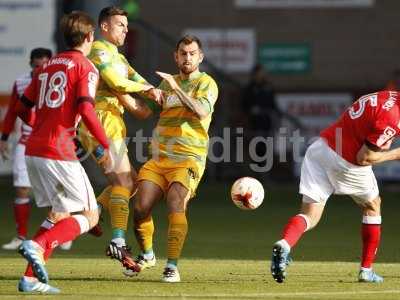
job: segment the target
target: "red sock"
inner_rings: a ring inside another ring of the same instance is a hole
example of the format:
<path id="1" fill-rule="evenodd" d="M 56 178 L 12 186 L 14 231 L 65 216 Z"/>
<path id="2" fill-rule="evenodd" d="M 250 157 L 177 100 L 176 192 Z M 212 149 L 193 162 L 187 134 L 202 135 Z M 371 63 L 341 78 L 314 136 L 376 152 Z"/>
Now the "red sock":
<path id="1" fill-rule="evenodd" d="M 52 227 L 55 225 L 47 219 L 46 220 L 41 226 L 38 231 L 34 236 L 33 239 L 34 239 L 47 231 Z M 28 264 L 28 265 L 24 274 L 24 276 L 31 277 L 35 277 L 31 264 Z M 45 249 L 44 256 L 44 258 L 46 261 L 51 254 L 53 249 L 49 248 L 51 249 Z"/>
<path id="2" fill-rule="evenodd" d="M 307 222 L 304 216 L 302 215 L 297 215 L 289 219 L 289 220 L 284 229 L 282 238 L 286 240 L 290 247 L 293 247 L 297 242 L 303 234 L 307 228 Z"/>
<path id="3" fill-rule="evenodd" d="M 31 208 L 31 206 L 29 202 L 28 203 L 20 204 L 14 203 L 14 215 L 16 224 L 17 234 L 20 237 L 26 238 L 27 234 L 27 226 L 30 214 Z"/>
<path id="4" fill-rule="evenodd" d="M 53 249 L 59 245 L 66 242 L 73 240 L 81 234 L 81 230 L 80 225 L 77 220 L 73 217 L 70 217 L 63 219 L 55 224 L 54 227 L 35 238 L 33 240 L 39 244 L 43 249 L 51 248 Z"/>
<path id="5" fill-rule="evenodd" d="M 370 268 L 375 258 L 379 245 L 380 241 L 381 229 L 381 224 L 362 224 L 362 235 L 363 247 L 361 267 L 366 268 Z"/>

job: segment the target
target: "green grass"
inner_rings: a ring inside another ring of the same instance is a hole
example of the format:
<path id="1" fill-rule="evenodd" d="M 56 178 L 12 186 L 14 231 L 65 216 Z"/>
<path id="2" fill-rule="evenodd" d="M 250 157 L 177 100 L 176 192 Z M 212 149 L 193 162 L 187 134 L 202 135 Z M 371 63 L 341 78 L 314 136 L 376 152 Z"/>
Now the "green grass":
<path id="1" fill-rule="evenodd" d="M 198 196 L 189 206 L 189 233 L 180 265 L 182 282 L 178 284 L 165 284 L 158 282 L 165 262 L 167 220 L 163 203 L 155 210 L 154 217 L 156 228 L 154 246 L 159 259 L 156 268 L 144 272 L 139 277 L 127 279 L 121 274 L 121 269 L 117 263 L 106 258 L 103 253 L 109 236 L 109 230 L 99 239 L 87 235 L 77 240 L 70 252 L 56 252 L 48 264 L 52 284 L 62 289 L 61 299 L 121 299 L 136 298 L 157 299 L 164 297 L 175 299 L 381 299 L 399 299 L 400 261 L 398 234 L 398 213 L 400 206 L 397 193 L 383 189 L 383 235 L 381 247 L 375 269 L 385 277 L 385 283 L 378 285 L 356 283 L 361 244 L 359 233 L 361 216 L 358 207 L 347 197 L 335 197 L 330 199 L 325 214 L 318 227 L 305 235 L 293 252 L 294 262 L 290 267 L 288 281 L 283 284 L 274 283 L 269 273 L 269 262 L 271 245 L 279 237 L 283 226 L 288 218 L 297 212 L 300 203 L 295 183 L 291 186 L 266 186 L 266 199 L 262 206 L 254 211 L 242 211 L 233 206 L 229 198 L 229 184 L 203 184 L 198 192 Z M 24 269 L 26 263 L 15 252 L 0 251 L 0 299 L 35 299 L 41 296 L 20 296 L 16 291 L 16 284 Z M 0 183 L 0 243 L 7 242 L 14 234 L 12 215 L 13 191 L 9 179 L 2 179 Z M 30 234 L 41 223 L 44 214 L 35 209 L 32 217 Z M 135 248 L 132 230 L 128 231 L 128 240 Z M 45 296 L 51 299 L 55 296 Z M 105 224 L 109 222 L 106 217 Z"/>

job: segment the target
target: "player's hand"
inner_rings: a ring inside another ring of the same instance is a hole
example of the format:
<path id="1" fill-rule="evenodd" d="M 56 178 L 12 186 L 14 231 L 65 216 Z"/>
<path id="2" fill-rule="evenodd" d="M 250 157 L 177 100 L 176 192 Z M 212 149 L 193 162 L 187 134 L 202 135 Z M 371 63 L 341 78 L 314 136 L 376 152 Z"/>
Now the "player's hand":
<path id="1" fill-rule="evenodd" d="M 0 156 L 4 161 L 9 159 L 9 154 L 8 143 L 6 141 L 0 140 Z"/>
<path id="2" fill-rule="evenodd" d="M 98 163 L 103 169 L 105 174 L 107 174 L 113 171 L 115 166 L 115 165 L 112 154 L 111 153 L 109 149 L 105 149 L 104 152 L 104 153 L 101 158 L 98 159 Z"/>
<path id="3" fill-rule="evenodd" d="M 149 90 L 144 94 L 148 97 L 155 101 L 158 105 L 162 106 L 165 98 L 164 91 L 163 91 L 159 89 L 153 88 Z"/>
<path id="4" fill-rule="evenodd" d="M 156 75 L 157 74 L 167 82 L 173 90 L 175 90 L 179 89 L 179 86 L 172 75 L 170 74 L 158 71 L 156 71 Z"/>
<path id="5" fill-rule="evenodd" d="M 153 85 L 146 83 L 142 85 L 144 86 L 143 90 L 145 92 L 151 91 L 150 90 L 155 88 Z"/>

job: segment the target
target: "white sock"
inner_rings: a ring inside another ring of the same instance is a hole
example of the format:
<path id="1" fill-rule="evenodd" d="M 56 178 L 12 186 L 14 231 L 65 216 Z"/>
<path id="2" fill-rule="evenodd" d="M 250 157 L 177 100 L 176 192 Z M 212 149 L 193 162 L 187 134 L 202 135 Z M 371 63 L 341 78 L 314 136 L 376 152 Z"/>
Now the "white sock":
<path id="1" fill-rule="evenodd" d="M 121 238 L 114 238 L 110 241 L 113 242 L 119 247 L 125 246 L 126 244 L 125 239 Z"/>
<path id="2" fill-rule="evenodd" d="M 80 233 L 82 234 L 88 232 L 90 228 L 88 219 L 83 215 L 78 214 L 76 215 L 71 216 L 79 223 L 80 227 Z"/>
<path id="3" fill-rule="evenodd" d="M 291 248 L 290 246 L 285 239 L 282 239 L 278 241 L 275 243 L 281 246 L 281 247 L 290 252 Z"/>

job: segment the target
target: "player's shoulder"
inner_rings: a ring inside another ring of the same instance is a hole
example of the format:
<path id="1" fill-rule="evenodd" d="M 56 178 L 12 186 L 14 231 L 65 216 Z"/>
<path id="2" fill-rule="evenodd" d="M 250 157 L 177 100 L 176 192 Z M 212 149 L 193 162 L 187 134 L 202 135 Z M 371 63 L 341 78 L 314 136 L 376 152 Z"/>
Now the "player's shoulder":
<path id="1" fill-rule="evenodd" d="M 203 71 L 199 79 L 199 83 L 201 84 L 205 84 L 209 86 L 209 88 L 213 88 L 218 89 L 218 87 L 216 82 L 210 75 Z"/>
<path id="2" fill-rule="evenodd" d="M 26 73 L 19 75 L 15 80 L 14 84 L 18 86 L 22 84 L 24 84 L 31 81 L 32 77 L 32 72 L 26 72 Z"/>
<path id="3" fill-rule="evenodd" d="M 93 44 L 89 55 L 88 56 L 89 59 L 96 62 L 98 61 L 101 62 L 106 62 L 111 60 L 112 58 L 112 52 L 107 45 L 105 41 L 101 40 L 96 40 Z"/>

